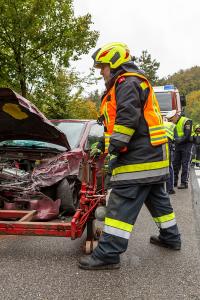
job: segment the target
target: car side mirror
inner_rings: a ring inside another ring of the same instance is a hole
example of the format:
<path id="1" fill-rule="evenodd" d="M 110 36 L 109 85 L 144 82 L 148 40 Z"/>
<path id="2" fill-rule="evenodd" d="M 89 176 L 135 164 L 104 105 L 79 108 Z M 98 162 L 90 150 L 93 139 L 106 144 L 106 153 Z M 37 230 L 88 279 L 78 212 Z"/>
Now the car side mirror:
<path id="1" fill-rule="evenodd" d="M 186 106 L 186 99 L 185 95 L 180 95 L 180 99 L 181 103 L 182 106 Z"/>

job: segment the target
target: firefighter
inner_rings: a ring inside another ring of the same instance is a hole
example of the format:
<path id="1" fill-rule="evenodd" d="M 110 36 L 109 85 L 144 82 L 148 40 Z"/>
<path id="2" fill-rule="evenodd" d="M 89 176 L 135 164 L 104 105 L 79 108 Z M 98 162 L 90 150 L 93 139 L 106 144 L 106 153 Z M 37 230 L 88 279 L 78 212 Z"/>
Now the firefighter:
<path id="1" fill-rule="evenodd" d="M 129 238 L 137 217 L 144 202 L 145 203 L 159 229 L 159 236 L 150 236 L 150 243 L 175 250 L 180 250 L 181 246 L 180 236 L 176 222 L 175 215 L 171 206 L 169 196 L 165 191 L 164 184 L 168 176 L 169 170 L 168 142 L 161 115 L 158 103 L 152 88 L 149 82 L 144 75 L 136 66 L 132 60 L 128 47 L 122 43 L 111 43 L 100 48 L 93 54 L 94 66 L 100 69 L 100 73 L 103 77 L 106 85 L 106 90 L 102 98 L 99 121 L 103 122 L 105 130 L 105 147 L 104 151 L 108 153 L 110 157 L 110 161 L 109 166 L 112 172 L 111 183 L 112 188 L 107 205 L 106 214 L 103 231 L 98 245 L 90 256 L 82 257 L 79 262 L 79 268 L 92 270 L 97 269 L 115 269 L 120 267 L 120 254 L 126 251 Z"/>
<path id="2" fill-rule="evenodd" d="M 178 178 L 180 169 L 182 168 L 181 180 L 181 184 L 177 187 L 180 189 L 188 189 L 189 170 L 191 158 L 192 146 L 191 140 L 192 124 L 192 120 L 191 120 L 184 116 L 179 115 L 176 110 L 171 110 L 166 116 L 167 120 L 172 122 L 176 125 L 175 130 L 175 153 L 173 165 L 174 169 L 174 186 L 176 187 L 178 183 Z"/>
<path id="3" fill-rule="evenodd" d="M 174 172 L 173 167 L 174 153 L 175 149 L 174 140 L 174 136 L 175 124 L 171 122 L 164 122 L 164 124 L 166 132 L 168 138 L 169 150 L 169 171 L 170 175 L 167 181 L 166 188 L 167 186 L 167 192 L 170 194 L 175 194 L 174 185 Z"/>
<path id="4" fill-rule="evenodd" d="M 195 166 L 200 167 L 200 124 L 198 124 L 194 126 L 193 143 L 192 160 L 191 166 L 193 167 Z"/>

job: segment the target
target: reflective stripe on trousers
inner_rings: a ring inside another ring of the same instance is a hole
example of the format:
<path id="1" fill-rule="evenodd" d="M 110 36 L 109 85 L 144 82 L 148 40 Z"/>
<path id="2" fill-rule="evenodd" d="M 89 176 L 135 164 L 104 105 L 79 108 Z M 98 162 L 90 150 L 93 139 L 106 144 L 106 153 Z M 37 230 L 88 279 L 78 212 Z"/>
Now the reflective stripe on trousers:
<path id="1" fill-rule="evenodd" d="M 153 219 L 158 227 L 164 229 L 168 228 L 175 225 L 176 223 L 175 214 L 173 213 L 170 214 L 158 217 L 154 217 Z"/>
<path id="2" fill-rule="evenodd" d="M 133 227 L 133 225 L 131 224 L 110 218 L 105 217 L 107 218 L 105 218 L 104 232 L 120 237 L 127 239 L 129 239 L 131 231 L 132 231 Z"/>

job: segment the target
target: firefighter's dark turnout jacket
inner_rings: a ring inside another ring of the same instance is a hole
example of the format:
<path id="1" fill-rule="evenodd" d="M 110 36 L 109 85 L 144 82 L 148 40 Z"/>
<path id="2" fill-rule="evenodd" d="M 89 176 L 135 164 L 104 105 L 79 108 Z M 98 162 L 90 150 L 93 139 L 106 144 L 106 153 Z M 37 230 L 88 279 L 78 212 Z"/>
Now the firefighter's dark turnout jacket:
<path id="1" fill-rule="evenodd" d="M 167 138 L 159 108 L 155 95 L 151 86 L 145 77 L 138 71 L 131 66 L 131 63 L 126 63 L 122 72 L 115 75 L 102 99 L 101 110 L 101 117 L 104 121 L 105 129 L 105 151 L 117 155 L 117 159 L 112 165 L 112 177 L 111 179 L 112 185 L 118 184 L 145 183 L 153 183 L 165 181 L 168 173 L 169 161 Z"/>

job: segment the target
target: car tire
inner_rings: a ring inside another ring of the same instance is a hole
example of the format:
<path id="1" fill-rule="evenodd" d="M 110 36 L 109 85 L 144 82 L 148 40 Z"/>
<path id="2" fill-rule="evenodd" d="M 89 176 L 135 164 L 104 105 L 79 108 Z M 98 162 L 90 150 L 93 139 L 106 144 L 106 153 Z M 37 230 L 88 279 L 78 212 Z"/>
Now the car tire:
<path id="1" fill-rule="evenodd" d="M 69 215 L 73 215 L 75 212 L 75 208 L 73 198 L 73 192 L 67 179 L 65 178 L 61 181 L 60 181 L 57 187 L 56 196 L 56 198 L 61 200 L 61 204 L 60 209 L 61 212 L 64 212 Z"/>
<path id="2" fill-rule="evenodd" d="M 72 180 L 74 181 L 69 181 L 70 183 L 70 187 L 72 192 L 73 202 L 75 208 L 76 210 L 79 206 L 80 195 L 81 183 L 77 180 Z"/>

